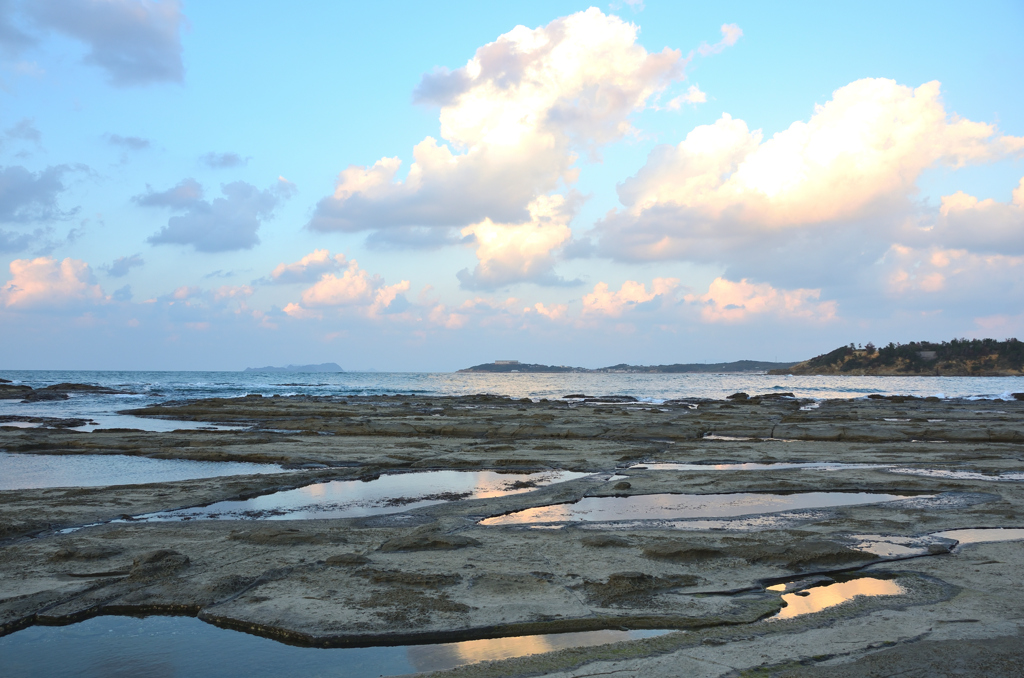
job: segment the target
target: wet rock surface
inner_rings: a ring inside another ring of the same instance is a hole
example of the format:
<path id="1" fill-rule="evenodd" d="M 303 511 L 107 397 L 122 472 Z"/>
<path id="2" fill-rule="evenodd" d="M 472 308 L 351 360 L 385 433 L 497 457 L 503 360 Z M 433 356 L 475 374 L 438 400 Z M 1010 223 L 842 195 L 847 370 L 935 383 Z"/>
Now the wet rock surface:
<path id="1" fill-rule="evenodd" d="M 1024 482 L 994 482 L 988 478 L 1024 470 L 1024 402 L 899 398 L 811 403 L 784 396 L 649 404 L 576 394 L 575 399 L 534 403 L 493 397 L 241 398 L 169 403 L 132 414 L 247 426 L 241 431 L 106 431 L 83 433 L 55 428 L 0 429 L 0 449 L 17 454 L 128 454 L 148 457 L 289 464 L 300 471 L 137 485 L 0 492 L 0 633 L 30 625 L 70 623 L 99 614 L 154 613 L 192 614 L 213 624 L 313 646 L 349 646 L 456 640 L 599 629 L 675 629 L 682 632 L 605 647 L 581 648 L 452 670 L 451 675 L 775 675 L 940 675 L 912 672 L 941 656 L 988 656 L 956 675 L 1003 675 L 980 669 L 1022 659 L 1018 634 L 1024 611 L 1018 576 L 1024 541 L 960 545 L 927 535 L 957 528 L 1024 527 Z M 593 474 L 511 495 L 463 499 L 377 516 L 321 520 L 137 522 L 143 514 L 246 498 L 324 481 L 370 479 L 386 473 L 428 469 L 526 471 L 561 469 Z M 592 497 L 813 492 L 876 493 L 910 497 L 906 500 L 743 516 L 723 525 L 631 519 L 628 524 L 480 525 L 484 518 Z M 826 581 L 860 575 L 892 579 L 906 592 L 898 596 L 861 597 L 814 614 L 768 622 L 784 605 L 773 584 Z M 836 469 L 678 470 L 627 468 L 645 462 L 703 463 L 838 462 L 881 466 Z M 885 556 L 861 548 L 866 535 L 914 544 Z M 973 472 L 968 475 L 914 475 L 890 472 L 893 467 Z"/>
<path id="2" fill-rule="evenodd" d="M 30 386 L 21 384 L 13 384 L 5 380 L 0 383 L 0 400 L 9 399 L 20 399 L 24 402 L 32 402 L 58 400 L 67 400 L 70 393 L 113 394 L 127 394 L 128 392 L 90 384 L 68 383 L 60 383 L 38 388 L 34 388 Z"/>

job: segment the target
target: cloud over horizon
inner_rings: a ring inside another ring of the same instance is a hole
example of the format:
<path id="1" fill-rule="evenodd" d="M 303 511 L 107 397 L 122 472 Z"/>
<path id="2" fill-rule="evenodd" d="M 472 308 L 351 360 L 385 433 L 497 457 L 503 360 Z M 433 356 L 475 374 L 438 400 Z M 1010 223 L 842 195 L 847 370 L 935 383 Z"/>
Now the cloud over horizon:
<path id="1" fill-rule="evenodd" d="M 104 296 L 99 285 L 94 283 L 91 269 L 86 262 L 69 258 L 59 261 L 50 257 L 40 257 L 32 260 L 18 259 L 9 264 L 11 278 L 0 290 L 0 300 L 7 308 L 58 308 L 103 302 Z"/>
<path id="2" fill-rule="evenodd" d="M 1019 184 L 1010 203 L 980 201 L 962 191 L 942 198 L 939 210 L 919 201 L 919 180 L 925 171 L 939 166 L 954 169 L 1024 156 L 1024 138 L 1002 134 L 993 124 L 969 120 L 946 111 L 937 81 L 911 88 L 886 79 L 864 79 L 836 89 L 831 100 L 816 107 L 809 120 L 796 122 L 770 139 L 725 112 L 715 123 L 694 128 L 680 144 L 657 146 L 645 165 L 618 186 L 622 208 L 611 210 L 586 236 L 565 246 L 567 252 L 586 251 L 621 262 L 685 262 L 719 266 L 724 278 L 781 289 L 825 291 L 848 308 L 868 312 L 861 300 L 878 294 L 873 313 L 891 313 L 903 303 L 886 281 L 893 274 L 884 262 L 902 250 L 963 249 L 975 266 L 986 260 L 990 275 L 1012 260 L 984 259 L 986 255 L 1024 253 L 1024 189 Z M 916 283 L 900 289 L 923 291 L 930 283 Z M 996 297 L 1006 304 L 1011 298 L 1003 288 Z M 827 317 L 830 311 L 822 305 L 816 313 Z M 810 308 L 811 297 L 804 295 L 803 308 Z M 931 284 L 947 274 L 935 271 Z"/>
<path id="3" fill-rule="evenodd" d="M 538 242 L 535 236 L 526 236 L 539 205 L 553 197 L 548 194 L 575 183 L 577 170 L 571 168 L 581 154 L 597 158 L 600 147 L 633 132 L 629 116 L 645 108 L 650 98 L 684 77 L 686 61 L 678 49 L 649 53 L 637 43 L 637 27 L 593 8 L 531 30 L 521 25 L 479 49 L 466 65 L 455 70 L 439 69 L 423 77 L 413 96 L 416 103 L 440 107 L 440 132 L 447 145 L 429 136 L 413 148 L 413 163 L 404 179 L 399 179 L 400 158 L 384 157 L 371 166 L 350 166 L 340 173 L 334 194 L 320 201 L 307 228 L 317 232 L 395 232 L 377 239 L 397 247 L 402 234 L 414 235 L 404 243 L 410 247 L 456 242 L 452 229 L 462 229 L 463 236 L 474 235 L 484 256 L 475 272 L 459 276 L 465 286 L 473 289 L 530 280 L 540 282 L 557 280 L 548 264 L 510 263 L 524 256 L 525 239 Z M 529 253 L 529 260 L 550 258 L 550 251 L 566 240 L 549 229 L 543 238 L 550 246 L 546 252 Z M 434 238 L 424 237 L 423 229 L 441 231 Z M 501 243 L 509 243 L 510 252 L 496 252 Z"/>
<path id="4" fill-rule="evenodd" d="M 265 5 L 189 4 L 183 0 L 0 0 L 0 155 L 0 348 L 28 366 L 44 367 L 63 343 L 92 342 L 96 365 L 117 365 L 126 354 L 170 368 L 216 353 L 227 364 L 260 350 L 259 365 L 286 349 L 294 362 L 321 362 L 319 351 L 336 350 L 377 368 L 432 369 L 499 356 L 580 364 L 806 356 L 830 345 L 1024 333 L 1024 96 L 1014 87 L 1020 54 L 991 59 L 990 45 L 1016 44 L 1001 4 L 951 17 L 920 1 L 887 7 L 889 23 L 824 5 L 814 10 L 839 28 L 827 36 L 807 33 L 807 12 L 781 5 L 772 11 L 663 3 L 624 2 L 560 14 L 536 3 L 514 9 L 526 26 L 509 22 L 508 10 L 480 4 L 471 14 L 445 5 L 421 12 L 395 12 L 377 5 L 289 5 L 285 14 Z M 358 14 L 360 28 L 338 39 L 337 27 Z M 456 24 L 460 39 L 436 44 Z"/>
<path id="5" fill-rule="evenodd" d="M 764 238 L 790 238 L 802 231 L 820 228 L 831 230 L 870 219 L 893 231 L 898 222 L 913 210 L 918 177 L 928 168 L 943 165 L 955 168 L 1024 154 L 1024 137 L 1001 136 L 994 126 L 948 115 L 942 104 L 937 81 L 912 89 L 882 78 L 856 81 L 835 91 L 832 100 L 818 107 L 808 122 L 798 122 L 766 141 L 759 130 L 750 131 L 745 122 L 725 114 L 713 124 L 696 127 L 678 146 L 657 146 L 640 172 L 619 185 L 619 198 L 626 209 L 613 211 L 596 226 L 600 252 L 614 258 L 632 260 L 721 260 L 737 249 L 759 248 Z"/>
<path id="6" fill-rule="evenodd" d="M 354 260 L 346 260 L 344 253 L 331 258 L 328 250 L 317 250 L 292 264 L 281 264 L 271 273 L 271 278 L 285 282 L 305 282 L 318 273 L 319 277 L 313 285 L 302 292 L 301 303 L 290 302 L 283 310 L 285 314 L 297 319 L 320 318 L 324 309 L 354 307 L 369 316 L 374 316 L 389 308 L 401 294 L 410 289 L 410 281 L 404 280 L 394 285 L 386 285 L 382 277 L 376 274 L 372 276 Z M 339 275 L 331 271 L 341 271 Z"/>

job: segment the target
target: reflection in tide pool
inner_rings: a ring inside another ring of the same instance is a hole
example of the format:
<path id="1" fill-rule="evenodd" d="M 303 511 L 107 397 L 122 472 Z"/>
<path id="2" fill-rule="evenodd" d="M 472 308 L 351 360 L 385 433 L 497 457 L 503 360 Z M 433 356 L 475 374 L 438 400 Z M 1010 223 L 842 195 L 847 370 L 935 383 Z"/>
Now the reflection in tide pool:
<path id="1" fill-rule="evenodd" d="M 245 430 L 248 426 L 214 424 L 200 421 L 190 421 L 144 417 L 122 414 L 109 414 L 102 413 L 88 415 L 92 422 L 69 430 L 81 432 L 91 432 L 103 429 L 132 429 L 153 432 L 168 432 L 184 430 L 211 431 L 232 431 Z"/>
<path id="2" fill-rule="evenodd" d="M 961 544 L 967 544 L 1004 541 L 1024 540 L 1024 528 L 977 528 L 975 529 L 964 529 L 952 530 L 934 533 L 932 536 L 956 540 Z"/>
<path id="3" fill-rule="evenodd" d="M 110 676 L 212 678 L 257 675 L 311 678 L 322 677 L 371 678 L 447 669 L 476 662 L 522 656 L 572 647 L 591 646 L 661 635 L 670 631 L 601 631 L 473 641 L 435 645 L 325 649 L 296 647 L 240 632 L 218 628 L 191 617 L 145 617 L 101 616 L 65 627 L 30 627 L 0 639 L 0 674 L 7 678 L 46 676 L 50 678 L 106 678 Z"/>
<path id="4" fill-rule="evenodd" d="M 238 475 L 281 473 L 283 469 L 279 465 L 241 462 L 218 462 L 172 459 L 156 459 L 124 455 L 55 455 L 15 454 L 0 452 L 0 490 L 11 490 L 62 487 L 89 487 L 153 483 Z"/>
<path id="5" fill-rule="evenodd" d="M 603 530 L 618 530 L 622 531 L 646 529 L 664 529 L 697 531 L 704 530 L 759 531 L 770 529 L 785 529 L 807 520 L 826 518 L 825 512 L 805 511 L 783 512 L 714 520 L 693 519 L 675 520 L 653 520 L 649 519 L 632 521 L 598 521 L 576 524 L 580 529 Z M 533 524 L 530 528 L 539 529 L 561 529 L 565 524 Z"/>
<path id="6" fill-rule="evenodd" d="M 533 473 L 500 473 L 492 471 L 456 471 L 446 470 L 385 475 L 370 481 L 331 481 L 261 496 L 242 501 L 225 501 L 206 506 L 144 515 L 139 518 L 154 521 L 205 519 L 254 519 L 283 520 L 345 518 L 395 513 L 452 500 L 488 498 L 527 492 L 538 487 L 583 477 L 590 474 L 564 471 L 553 471 Z"/>
<path id="7" fill-rule="evenodd" d="M 894 581 L 865 577 L 844 582 L 815 587 L 792 593 L 781 595 L 787 606 L 768 621 L 789 619 L 806 614 L 813 613 L 845 603 L 859 596 L 875 596 L 898 595 L 905 593 L 905 589 Z M 772 587 L 768 590 L 781 590 L 776 587 Z"/>
<path id="8" fill-rule="evenodd" d="M 596 631 L 498 638 L 447 644 L 409 646 L 407 651 L 409 660 L 416 666 L 416 670 L 422 672 L 443 670 L 460 665 L 499 660 L 545 653 L 570 648 L 595 646 L 662 635 L 671 631 L 665 630 L 643 630 L 637 631 L 604 630 Z"/>
<path id="9" fill-rule="evenodd" d="M 727 517 L 803 509 L 809 509 L 886 502 L 909 498 L 904 496 L 875 493 L 810 492 L 784 495 L 752 493 L 694 495 L 690 494 L 658 494 L 623 497 L 587 497 L 575 503 L 536 507 L 486 519 L 480 522 L 484 525 L 504 525 L 583 521 L 636 520 Z"/>

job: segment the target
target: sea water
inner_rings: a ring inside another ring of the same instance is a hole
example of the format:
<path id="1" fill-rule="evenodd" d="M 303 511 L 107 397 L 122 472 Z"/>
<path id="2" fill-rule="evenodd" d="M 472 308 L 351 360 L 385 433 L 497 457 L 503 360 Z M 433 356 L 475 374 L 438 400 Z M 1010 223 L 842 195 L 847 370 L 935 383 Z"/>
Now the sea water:
<path id="1" fill-rule="evenodd" d="M 736 392 L 759 394 L 790 392 L 801 398 L 823 399 L 864 397 L 868 394 L 930 396 L 957 398 L 1012 399 L 1011 393 L 1024 391 L 1024 377 L 916 377 L 767 375 L 750 373 L 714 374 L 584 373 L 533 374 L 529 373 L 296 373 L 149 371 L 0 371 L 0 378 L 36 387 L 66 382 L 92 384 L 127 392 L 123 394 L 70 394 L 69 400 L 22 403 L 17 400 L 0 400 L 0 416 L 35 417 L 91 418 L 105 427 L 149 428 L 142 418 L 115 416 L 118 411 L 169 401 L 216 397 L 242 397 L 249 394 L 272 395 L 353 396 L 396 394 L 431 397 L 489 394 L 518 398 L 555 399 L 571 394 L 632 396 L 643 402 L 656 403 L 679 398 L 721 399 Z M 153 425 L 167 428 L 168 422 Z"/>

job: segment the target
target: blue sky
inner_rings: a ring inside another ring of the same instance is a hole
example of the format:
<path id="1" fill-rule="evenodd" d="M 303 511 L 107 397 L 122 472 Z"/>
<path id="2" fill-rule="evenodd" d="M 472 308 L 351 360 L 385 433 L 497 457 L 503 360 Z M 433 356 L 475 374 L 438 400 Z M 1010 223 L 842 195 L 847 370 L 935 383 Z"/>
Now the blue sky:
<path id="1" fill-rule="evenodd" d="M 246 365 L 334 361 L 349 369 L 448 370 L 499 358 L 588 366 L 752 359 L 798 360 L 852 342 L 1024 336 L 1024 90 L 1023 8 L 1020 3 L 790 3 L 784 8 L 758 3 L 440 3 L 208 3 L 135 0 L 4 0 L 0 10 L 0 368 L 240 369 Z"/>

